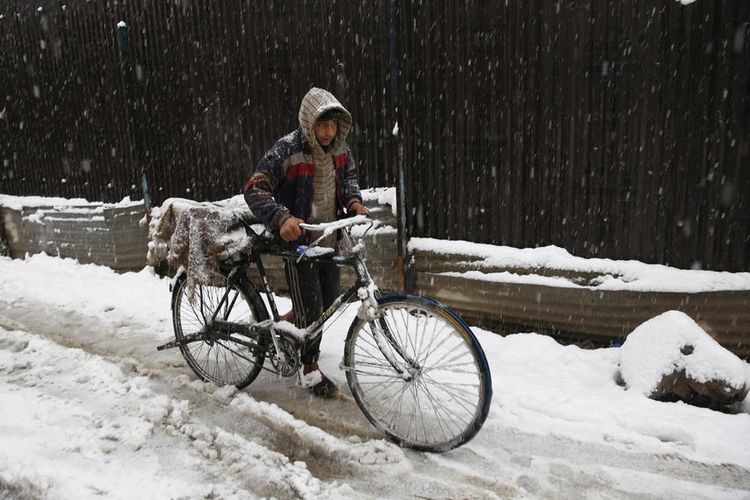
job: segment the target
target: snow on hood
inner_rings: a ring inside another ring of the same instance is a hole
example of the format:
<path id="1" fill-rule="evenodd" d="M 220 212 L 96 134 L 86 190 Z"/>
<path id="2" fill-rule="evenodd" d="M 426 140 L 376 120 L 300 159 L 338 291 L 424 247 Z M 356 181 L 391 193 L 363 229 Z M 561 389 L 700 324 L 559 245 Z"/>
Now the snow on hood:
<path id="1" fill-rule="evenodd" d="M 330 154 L 338 154 L 346 150 L 346 140 L 352 125 L 352 117 L 348 110 L 329 92 L 323 89 L 313 87 L 307 93 L 302 100 L 299 112 L 299 123 L 307 141 L 316 152 L 321 153 L 323 152 L 322 148 L 315 138 L 314 129 L 315 123 L 321 115 L 331 110 L 338 110 L 343 114 L 339 119 L 337 136 L 330 150 L 325 153 Z"/>

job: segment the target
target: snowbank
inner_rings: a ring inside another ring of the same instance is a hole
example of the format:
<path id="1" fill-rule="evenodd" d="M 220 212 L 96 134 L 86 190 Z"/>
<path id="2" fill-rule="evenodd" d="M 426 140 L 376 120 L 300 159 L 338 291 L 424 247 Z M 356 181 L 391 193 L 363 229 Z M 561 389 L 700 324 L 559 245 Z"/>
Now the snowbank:
<path id="1" fill-rule="evenodd" d="M 361 193 L 364 201 L 374 201 L 382 205 L 389 205 L 393 216 L 397 216 L 397 210 L 396 187 L 391 187 L 389 188 L 374 188 L 364 189 Z"/>
<path id="2" fill-rule="evenodd" d="M 694 321 L 684 313 L 677 311 L 668 311 L 647 321 L 634 330 L 627 338 L 620 351 L 619 363 L 623 378 L 627 384 L 629 389 L 649 397 L 653 395 L 666 375 L 684 370 L 685 375 L 690 379 L 700 383 L 715 381 L 724 381 L 731 387 L 738 390 L 750 385 L 750 366 L 715 341 Z"/>

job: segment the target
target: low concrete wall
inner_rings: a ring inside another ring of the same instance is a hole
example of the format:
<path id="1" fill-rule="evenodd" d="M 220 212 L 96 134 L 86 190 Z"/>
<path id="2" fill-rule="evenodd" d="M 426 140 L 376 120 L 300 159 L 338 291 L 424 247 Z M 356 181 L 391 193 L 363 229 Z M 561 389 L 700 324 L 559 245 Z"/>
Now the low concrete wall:
<path id="1" fill-rule="evenodd" d="M 597 345 L 623 339 L 639 324 L 668 310 L 678 310 L 687 314 L 703 327 L 712 337 L 729 350 L 745 358 L 750 357 L 750 291 L 736 291 L 688 293 L 613 291 L 600 291 L 584 288 L 567 288 L 528 284 L 491 282 L 417 271 L 416 289 L 418 293 L 430 296 L 451 307 L 469 323 L 491 328 L 501 333 L 532 331 L 581 342 L 590 342 Z"/>
<path id="2" fill-rule="evenodd" d="M 33 254 L 44 252 L 50 255 L 73 258 L 82 263 L 93 263 L 107 266 L 119 271 L 141 270 L 146 264 L 147 238 L 147 226 L 140 223 L 146 214 L 143 204 L 116 205 L 88 204 L 89 205 L 60 207 L 42 206 L 16 208 L 0 207 L 4 237 L 8 243 L 10 257 L 22 258 L 26 253 Z"/>
<path id="3" fill-rule="evenodd" d="M 623 338 L 642 322 L 668 310 L 680 310 L 692 317 L 720 343 L 741 357 L 750 358 L 750 290 L 694 293 L 633 292 L 494 282 L 440 274 L 447 271 L 459 271 L 456 261 L 470 261 L 471 257 L 454 257 L 449 260 L 443 255 L 421 252 L 414 255 L 415 271 L 414 293 L 434 297 L 453 309 L 469 323 L 487 327 L 499 332 L 534 331 L 580 342 L 587 341 L 599 345 Z M 146 265 L 147 229 L 143 223 L 144 209 L 143 205 L 87 207 L 38 207 L 18 209 L 0 207 L 5 238 L 9 242 L 10 256 L 17 257 L 41 252 L 77 259 L 81 262 L 105 265 L 121 271 L 140 270 Z M 396 233 L 381 232 L 366 237 L 368 268 L 383 292 L 399 291 L 398 271 L 396 266 L 397 244 Z M 281 259 L 269 256 L 263 260 L 274 291 L 285 293 L 287 288 Z M 373 216 L 388 225 L 396 226 L 389 207 L 368 201 Z M 584 285 L 596 276 L 581 273 L 567 277 L 572 281 Z M 353 280 L 353 274 L 344 270 L 342 277 L 343 287 Z M 535 269 L 534 274 L 545 275 L 545 269 Z M 529 270 L 503 269 L 522 274 Z M 252 268 L 249 276 L 257 278 L 256 271 Z"/>
<path id="4" fill-rule="evenodd" d="M 645 321 L 669 310 L 678 310 L 687 314 L 705 329 L 715 340 L 734 353 L 745 358 L 750 358 L 750 290 L 689 293 L 661 292 L 643 292 L 620 290 L 598 290 L 590 285 L 602 277 L 595 273 L 553 269 L 530 269 L 506 267 L 484 268 L 485 272 L 507 272 L 524 275 L 563 277 L 581 287 L 562 287 L 528 283 L 513 283 L 489 281 L 441 273 L 466 271 L 473 268 L 471 261 L 477 259 L 469 255 L 451 255 L 448 261 L 445 255 L 426 251 L 413 253 L 415 265 L 415 292 L 435 298 L 449 306 L 470 323 L 486 327 L 501 333 L 528 331 L 543 333 L 578 343 L 601 345 L 623 340 L 632 330 Z"/>

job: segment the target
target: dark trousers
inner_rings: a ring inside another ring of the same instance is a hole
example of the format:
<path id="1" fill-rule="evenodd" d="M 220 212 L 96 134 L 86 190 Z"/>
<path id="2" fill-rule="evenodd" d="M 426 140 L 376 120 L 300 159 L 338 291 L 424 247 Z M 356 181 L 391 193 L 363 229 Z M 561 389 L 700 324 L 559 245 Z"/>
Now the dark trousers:
<path id="1" fill-rule="evenodd" d="M 305 328 L 319 318 L 322 314 L 334 301 L 340 293 L 340 268 L 332 263 L 314 262 L 303 262 L 297 263 L 288 259 L 285 263 L 285 273 L 293 305 L 296 327 Z M 301 355 L 301 361 L 305 364 L 316 362 L 319 356 L 320 344 L 322 335 L 315 341 L 305 346 Z"/>

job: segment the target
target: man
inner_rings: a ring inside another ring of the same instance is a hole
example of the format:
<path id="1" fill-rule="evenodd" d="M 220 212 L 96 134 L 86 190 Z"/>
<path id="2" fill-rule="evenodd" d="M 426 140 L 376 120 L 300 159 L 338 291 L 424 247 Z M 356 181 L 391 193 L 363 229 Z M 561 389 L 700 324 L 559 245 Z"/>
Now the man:
<path id="1" fill-rule="evenodd" d="M 298 115 L 300 128 L 278 140 L 259 162 L 254 173 L 244 186 L 245 199 L 254 215 L 291 247 L 306 242 L 300 223 L 321 223 L 335 220 L 345 213 L 358 215 L 369 213 L 363 203 L 356 176 L 355 162 L 345 141 L 352 125 L 351 115 L 332 94 L 323 89 L 311 88 L 303 98 Z M 317 319 L 339 294 L 340 270 L 334 264 L 286 261 L 285 272 L 292 298 L 295 323 L 297 327 L 304 328 Z M 332 397 L 337 393 L 337 386 L 320 371 L 317 361 L 319 356 L 320 340 L 304 349 L 301 358 L 303 365 L 301 380 L 303 387 L 309 387 L 317 396 Z M 329 246 L 336 242 L 327 242 Z"/>

